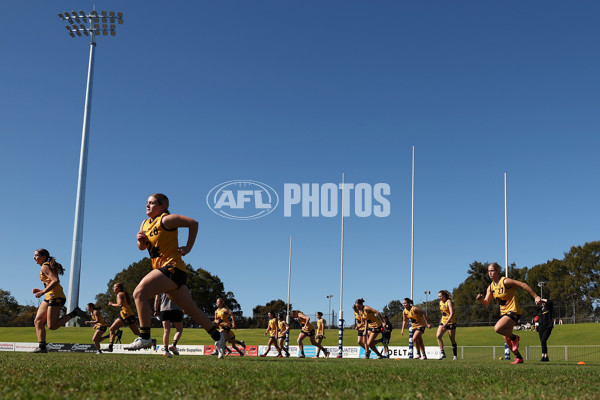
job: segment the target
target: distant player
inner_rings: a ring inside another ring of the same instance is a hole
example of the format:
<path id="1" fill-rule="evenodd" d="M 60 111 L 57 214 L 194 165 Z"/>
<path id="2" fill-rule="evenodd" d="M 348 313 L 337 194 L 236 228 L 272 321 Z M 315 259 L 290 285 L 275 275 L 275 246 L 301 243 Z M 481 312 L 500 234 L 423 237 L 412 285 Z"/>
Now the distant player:
<path id="1" fill-rule="evenodd" d="M 422 337 L 423 334 L 426 328 L 430 328 L 431 326 L 427 319 L 426 314 L 419 308 L 413 305 L 413 301 L 407 297 L 403 301 L 404 310 L 403 313 L 403 323 L 401 333 L 402 336 L 409 320 L 411 321 L 413 332 L 413 343 L 417 353 L 415 359 L 427 360 L 424 343 Z M 422 358 L 420 357 L 422 352 Z"/>
<path id="2" fill-rule="evenodd" d="M 374 344 L 382 343 L 384 350 L 384 357 L 389 359 L 389 345 L 391 338 L 391 333 L 393 329 L 392 323 L 389 320 L 388 315 L 383 315 L 382 320 L 383 323 L 382 328 L 382 337 L 374 342 Z"/>
<path id="3" fill-rule="evenodd" d="M 326 321 L 322 318 L 323 314 L 322 312 L 317 312 L 317 325 L 316 332 L 315 341 L 320 345 L 325 337 L 324 335 L 324 331 L 326 323 Z M 320 352 L 320 348 L 317 348 L 317 352 L 315 358 L 319 358 Z"/>
<path id="4" fill-rule="evenodd" d="M 235 321 L 235 317 L 233 313 L 229 309 L 225 307 L 225 304 L 222 298 L 218 298 L 216 301 L 217 308 L 215 311 L 215 324 L 218 324 L 220 331 L 224 333 L 226 337 L 226 341 L 230 343 L 234 349 L 238 352 L 240 356 L 244 356 L 246 346 L 244 342 L 237 340 L 235 334 L 231 329 L 236 329 Z M 237 343 L 243 347 L 243 351 L 237 347 Z"/>
<path id="5" fill-rule="evenodd" d="M 274 312 L 270 311 L 268 314 L 268 325 L 264 335 L 269 337 L 266 351 L 259 357 L 266 357 L 270 350 L 272 345 L 274 345 L 278 353 L 278 357 L 282 357 L 281 350 L 277 342 L 278 330 L 278 325 L 277 320 L 274 315 Z"/>
<path id="6" fill-rule="evenodd" d="M 302 325 L 301 331 L 298 337 L 297 342 L 299 346 L 300 353 L 298 357 L 301 358 L 305 358 L 304 348 L 303 344 L 303 340 L 307 337 L 309 337 L 311 344 L 322 350 L 326 358 L 329 358 L 329 351 L 320 344 L 316 342 L 315 337 L 315 330 L 314 326 L 310 323 L 310 318 L 300 311 L 299 310 L 295 310 L 291 312 L 291 316 L 296 319 Z"/>
<path id="7" fill-rule="evenodd" d="M 163 347 L 164 351 L 163 355 L 170 358 L 174 355 L 180 355 L 176 345 L 181 338 L 183 330 L 183 320 L 184 312 L 164 293 L 155 296 L 154 315 L 159 318 L 163 326 Z M 169 346 L 170 332 L 172 326 L 176 329 L 176 333 L 174 335 L 172 345 Z"/>
<path id="8" fill-rule="evenodd" d="M 381 331 L 382 324 L 382 320 L 380 312 L 373 308 L 367 305 L 364 305 L 364 299 L 360 298 L 355 301 L 355 305 L 359 312 L 361 317 L 365 324 L 364 331 L 364 344 L 366 352 L 365 356 L 366 360 L 370 358 L 370 352 L 373 351 L 378 357 L 380 359 L 385 358 L 377 349 L 374 342 Z"/>
<path id="9" fill-rule="evenodd" d="M 53 258 L 46 249 L 39 249 L 35 251 L 34 256 L 35 263 L 41 266 L 40 275 L 40 280 L 44 285 L 44 289 L 40 289 L 34 288 L 32 291 L 36 298 L 45 297 L 38 308 L 34 322 L 36 330 L 39 346 L 32 352 L 37 353 L 47 353 L 46 336 L 46 326 L 51 330 L 55 330 L 63 326 L 70 320 L 78 315 L 87 318 L 87 315 L 77 307 L 71 312 L 60 317 L 61 310 L 66 302 L 66 298 L 58 276 L 64 274 L 64 267 Z"/>
<path id="10" fill-rule="evenodd" d="M 519 304 L 516 295 L 516 288 L 519 287 L 528 292 L 534 298 L 536 305 L 540 303 L 541 299 L 528 285 L 522 282 L 501 276 L 501 267 L 496 262 L 488 265 L 488 275 L 492 282 L 488 287 L 485 296 L 478 294 L 475 298 L 485 306 L 488 306 L 492 298 L 497 298 L 500 305 L 500 312 L 501 316 L 494 328 L 496 332 L 504 337 L 505 341 L 514 354 L 516 359 L 510 364 L 518 364 L 523 363 L 523 358 L 518 349 L 520 337 L 513 334 L 513 328 L 522 315 L 522 309 Z"/>
<path id="11" fill-rule="evenodd" d="M 106 351 L 111 352 L 113 351 L 113 345 L 115 340 L 119 339 L 122 332 L 119 328 L 127 325 L 135 335 L 139 335 L 139 331 L 136 316 L 131 306 L 131 300 L 123 284 L 118 282 L 113 285 L 113 291 L 116 295 L 116 302 L 109 302 L 108 305 L 120 309 L 119 317 L 114 321 L 110 327 L 110 341 Z"/>
<path id="12" fill-rule="evenodd" d="M 104 319 L 101 309 L 102 308 L 97 306 L 93 303 L 87 303 L 87 309 L 88 313 L 92 316 L 92 320 L 84 322 L 88 325 L 94 325 L 93 327 L 95 331 L 92 339 L 97 350 L 97 354 L 102 354 L 100 346 L 101 342 L 110 336 L 102 336 L 108 328 L 108 326 Z"/>
<path id="13" fill-rule="evenodd" d="M 289 326 L 286 322 L 282 313 L 277 315 L 278 323 L 278 344 L 280 349 L 286 353 L 286 357 L 290 357 L 289 349 L 285 345 L 285 340 L 287 335 L 289 331 Z"/>
<path id="14" fill-rule="evenodd" d="M 453 360 L 457 360 L 457 346 L 455 338 L 456 336 L 456 324 L 454 307 L 450 292 L 446 290 L 440 290 L 438 294 L 439 303 L 439 307 L 442 315 L 440 324 L 439 324 L 436 337 L 437 339 L 441 354 L 440 360 L 446 358 L 442 337 L 447 330 L 452 344 L 453 354 Z"/>

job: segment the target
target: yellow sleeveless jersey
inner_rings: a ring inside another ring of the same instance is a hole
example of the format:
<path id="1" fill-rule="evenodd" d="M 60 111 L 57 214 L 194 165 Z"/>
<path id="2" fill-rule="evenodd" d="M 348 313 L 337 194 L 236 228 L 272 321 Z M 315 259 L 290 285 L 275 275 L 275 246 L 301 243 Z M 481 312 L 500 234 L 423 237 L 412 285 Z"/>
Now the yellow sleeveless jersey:
<path id="1" fill-rule="evenodd" d="M 53 289 L 45 293 L 45 300 L 51 300 L 57 298 L 66 298 L 62 287 L 59 282 Z M 51 279 L 46 276 L 41 270 L 40 273 L 40 279 L 46 288 L 50 283 Z M 50 263 L 46 262 L 42 265 L 47 265 L 50 269 Z"/>
<path id="2" fill-rule="evenodd" d="M 272 318 L 274 319 L 270 319 L 268 323 L 268 332 L 270 333 L 270 337 L 276 337 L 278 331 L 277 326 L 278 326 L 276 318 Z"/>
<path id="3" fill-rule="evenodd" d="M 107 327 L 108 326 L 105 321 L 103 317 L 102 313 L 100 310 L 96 310 L 93 312 L 93 316 L 96 321 L 97 321 L 95 325 L 93 327 L 94 329 L 98 329 L 103 327 Z"/>
<path id="4" fill-rule="evenodd" d="M 504 283 L 506 278 L 502 277 L 496 285 L 493 281 L 490 285 L 490 289 L 492 294 L 494 298 L 498 299 L 500 306 L 500 314 L 504 315 L 511 312 L 522 315 L 522 310 L 515 295 L 516 290 L 514 287 L 510 288 L 507 288 Z"/>
<path id="5" fill-rule="evenodd" d="M 382 326 L 381 322 L 377 317 L 374 312 L 364 309 L 362 313 L 362 317 L 363 319 L 367 324 L 369 329 L 370 328 L 379 328 Z"/>
<path id="6" fill-rule="evenodd" d="M 278 337 L 285 337 L 285 333 L 284 333 L 286 330 L 287 324 L 284 320 L 278 322 Z"/>
<path id="7" fill-rule="evenodd" d="M 167 265 L 174 266 L 182 271 L 186 272 L 185 265 L 177 249 L 179 247 L 178 242 L 178 234 L 177 229 L 171 230 L 167 230 L 162 224 L 162 218 L 168 214 L 164 213 L 153 220 L 149 219 L 145 220 L 142 226 L 142 229 L 149 241 L 148 246 L 148 250 L 152 263 L 153 269 L 157 269 Z"/>
<path id="8" fill-rule="evenodd" d="M 317 320 L 317 330 L 316 334 L 319 335 L 324 335 L 324 330 L 325 320 L 321 318 Z"/>
<path id="9" fill-rule="evenodd" d="M 413 329 L 418 328 L 423 328 L 426 326 L 423 317 L 415 312 L 415 308 L 413 305 L 409 311 L 406 307 L 404 310 L 404 315 L 411 321 L 412 327 Z"/>
<path id="10" fill-rule="evenodd" d="M 124 295 L 126 294 L 123 294 L 120 314 L 121 318 L 125 319 L 130 316 L 135 315 L 130 305 L 127 300 L 127 296 Z"/>
<path id="11" fill-rule="evenodd" d="M 440 300 L 439 302 L 439 306 L 441 313 L 442 316 L 441 321 L 442 324 L 446 324 L 447 322 L 451 323 L 455 323 L 455 315 L 453 315 L 451 320 L 449 322 L 448 320 L 450 313 L 449 309 L 449 305 L 451 301 L 452 300 L 448 299 L 444 302 Z"/>
<path id="12" fill-rule="evenodd" d="M 315 329 L 311 322 L 310 324 L 309 318 L 305 316 L 303 317 L 299 315 L 297 319 L 298 321 L 302 326 L 301 331 L 306 333 L 310 333 L 314 331 Z"/>
<path id="13" fill-rule="evenodd" d="M 362 330 L 364 330 L 365 326 L 365 322 L 362 317 L 362 314 L 358 312 L 354 311 L 354 313 L 357 329 Z"/>
<path id="14" fill-rule="evenodd" d="M 229 320 L 229 316 L 228 309 L 224 307 L 223 308 L 219 308 L 216 310 L 216 314 L 217 318 L 221 320 L 223 325 L 223 326 L 230 327 L 232 326 L 230 321 Z"/>

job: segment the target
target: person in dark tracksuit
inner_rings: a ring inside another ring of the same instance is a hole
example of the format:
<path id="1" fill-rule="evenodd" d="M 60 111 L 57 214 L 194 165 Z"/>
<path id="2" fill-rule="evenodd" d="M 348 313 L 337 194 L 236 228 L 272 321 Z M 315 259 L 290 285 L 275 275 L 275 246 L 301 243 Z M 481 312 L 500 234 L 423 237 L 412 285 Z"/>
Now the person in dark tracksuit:
<path id="1" fill-rule="evenodd" d="M 553 327 L 553 303 L 548 299 L 541 299 L 541 307 L 538 314 L 538 323 L 539 321 L 538 331 L 541 344 L 541 349 L 542 355 L 541 362 L 549 362 L 548 354 L 547 341 L 551 334 Z"/>

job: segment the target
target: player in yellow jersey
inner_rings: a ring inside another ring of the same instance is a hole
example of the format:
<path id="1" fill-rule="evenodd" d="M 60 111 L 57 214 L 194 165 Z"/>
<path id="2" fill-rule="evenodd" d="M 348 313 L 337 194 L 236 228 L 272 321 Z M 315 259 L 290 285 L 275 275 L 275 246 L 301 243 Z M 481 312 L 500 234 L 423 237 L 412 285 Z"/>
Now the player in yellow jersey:
<path id="1" fill-rule="evenodd" d="M 365 346 L 365 339 L 364 332 L 366 324 L 362 318 L 362 314 L 354 303 L 353 307 L 355 322 L 355 328 L 357 331 L 357 342 L 359 346 L 365 349 L 365 352 L 367 352 L 367 348 Z"/>
<path id="2" fill-rule="evenodd" d="M 493 298 L 497 298 L 500 305 L 500 312 L 501 316 L 494 328 L 497 333 L 503 336 L 508 346 L 514 353 L 516 359 L 510 364 L 518 364 L 523 363 L 523 358 L 518 350 L 519 346 L 519 336 L 513 334 L 513 329 L 515 324 L 523 313 L 516 297 L 516 288 L 518 287 L 528 292 L 534 298 L 536 305 L 540 303 L 541 299 L 530 286 L 525 283 L 512 279 L 501 276 L 501 269 L 500 265 L 496 263 L 488 264 L 488 275 L 492 282 L 488 287 L 485 296 L 478 294 L 475 298 L 485 306 L 488 306 Z"/>
<path id="3" fill-rule="evenodd" d="M 409 320 L 411 323 L 413 331 L 413 343 L 417 353 L 415 359 L 427 360 L 427 358 L 424 343 L 422 337 L 426 327 L 430 328 L 431 326 L 427 319 L 426 314 L 418 307 L 413 305 L 413 301 L 407 297 L 403 301 L 404 310 L 403 313 L 403 323 L 401 333 L 402 336 Z M 422 358 L 420 357 L 422 352 Z"/>
<path id="4" fill-rule="evenodd" d="M 325 337 L 324 334 L 324 330 L 326 322 L 323 318 L 322 319 L 323 313 L 321 312 L 317 312 L 317 324 L 315 340 L 320 345 Z M 320 349 L 318 348 L 317 347 L 317 352 L 315 358 L 319 358 L 320 353 Z"/>
<path id="5" fill-rule="evenodd" d="M 301 358 L 305 358 L 304 348 L 303 344 L 303 340 L 308 336 L 312 344 L 322 351 L 328 359 L 330 354 L 328 350 L 324 348 L 321 344 L 317 343 L 315 339 L 315 329 L 311 322 L 310 323 L 310 318 L 300 311 L 298 310 L 293 310 L 291 313 L 291 317 L 295 318 L 300 324 L 302 326 L 301 331 L 298 337 L 297 342 L 299 346 L 300 353 L 298 357 Z"/>
<path id="6" fill-rule="evenodd" d="M 97 354 L 102 354 L 100 346 L 101 342 L 110 336 L 102 336 L 107 331 L 108 327 L 107 323 L 106 323 L 102 314 L 101 308 L 96 306 L 94 303 L 87 303 L 87 309 L 88 313 L 92 316 L 92 320 L 84 322 L 88 325 L 94 325 L 93 327 L 95 331 L 92 339 L 95 346 L 97 350 Z"/>
<path id="7" fill-rule="evenodd" d="M 283 314 L 279 313 L 277 316 L 278 324 L 278 336 L 277 338 L 280 349 L 286 353 L 286 357 L 290 357 L 290 354 L 288 350 L 285 345 L 285 340 L 287 335 L 289 331 L 289 326 L 285 320 Z"/>
<path id="8" fill-rule="evenodd" d="M 219 326 L 221 332 L 223 332 L 226 336 L 226 341 L 230 343 L 234 349 L 238 352 L 240 356 L 244 356 L 246 347 L 245 342 L 237 340 L 235 334 L 231 329 L 236 329 L 235 316 L 227 307 L 226 309 L 224 301 L 222 298 L 217 298 L 216 303 L 217 308 L 215 311 L 215 324 Z M 239 344 L 243 347 L 243 351 L 236 346 Z M 227 348 L 227 353 L 228 355 L 232 352 Z"/>
<path id="9" fill-rule="evenodd" d="M 446 358 L 442 337 L 447 330 L 452 344 L 453 354 L 453 360 L 457 360 L 457 346 L 455 338 L 456 336 L 456 322 L 453 302 L 449 291 L 445 290 L 438 291 L 439 307 L 442 315 L 440 324 L 439 324 L 436 336 L 441 354 L 440 360 Z"/>
<path id="10" fill-rule="evenodd" d="M 122 334 L 121 327 L 128 326 L 135 335 L 139 335 L 140 332 L 138 328 L 136 316 L 131 306 L 131 299 L 123 284 L 118 282 L 113 285 L 113 291 L 116 295 L 116 302 L 109 302 L 107 305 L 120 309 L 119 317 L 115 319 L 110 327 L 110 341 L 106 351 L 111 352 L 113 351 L 113 345 L 116 340 L 120 340 Z"/>
<path id="11" fill-rule="evenodd" d="M 225 351 L 225 336 L 204 312 L 196 305 L 186 284 L 187 278 L 187 271 L 182 258 L 192 250 L 198 231 L 198 222 L 186 216 L 169 213 L 169 199 L 164 194 L 156 193 L 149 196 L 146 206 L 147 219 L 143 221 L 137 234 L 137 246 L 139 250 L 147 250 L 151 259 L 153 270 L 142 279 L 134 290 L 133 294 L 140 321 L 140 335 L 133 343 L 123 348 L 127 350 L 136 350 L 149 347 L 153 344 L 150 336 L 152 311 L 148 299 L 153 298 L 158 294 L 164 293 L 188 315 L 201 326 L 205 329 L 214 341 L 219 353 L 219 358 L 223 358 Z M 180 247 L 178 243 L 178 228 L 187 228 L 188 234 L 186 245 Z"/>
<path id="12" fill-rule="evenodd" d="M 379 359 L 385 358 L 377 349 L 375 343 L 377 337 L 382 330 L 382 318 L 379 311 L 369 306 L 364 304 L 364 299 L 360 298 L 355 301 L 355 306 L 359 312 L 364 324 L 364 337 L 365 359 L 370 359 L 370 352 L 373 351 Z"/>
<path id="13" fill-rule="evenodd" d="M 273 344 L 277 350 L 278 356 L 276 357 L 282 358 L 281 349 L 277 343 L 278 329 L 278 324 L 274 312 L 270 311 L 268 314 L 268 323 L 267 328 L 264 334 L 265 336 L 269 335 L 269 338 L 266 351 L 259 357 L 266 357 L 270 350 Z"/>
<path id="14" fill-rule="evenodd" d="M 64 274 L 64 267 L 53 258 L 46 249 L 39 249 L 35 251 L 34 256 L 35 263 L 41 266 L 40 273 L 40 280 L 44 285 L 44 289 L 33 288 L 32 292 L 36 298 L 45 297 L 38 308 L 34 322 L 39 345 L 33 352 L 36 353 L 47 353 L 46 340 L 46 326 L 51 330 L 55 330 L 63 326 L 74 317 L 80 315 L 87 319 L 87 315 L 77 307 L 71 312 L 60 317 L 60 313 L 62 308 L 66 302 L 66 298 L 58 276 Z"/>

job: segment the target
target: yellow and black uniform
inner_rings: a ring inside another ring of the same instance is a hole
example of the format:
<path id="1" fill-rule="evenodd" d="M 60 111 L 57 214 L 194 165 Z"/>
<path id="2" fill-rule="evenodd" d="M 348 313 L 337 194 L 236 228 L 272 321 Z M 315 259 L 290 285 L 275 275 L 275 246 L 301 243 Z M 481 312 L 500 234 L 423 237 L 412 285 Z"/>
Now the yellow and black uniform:
<path id="1" fill-rule="evenodd" d="M 324 339 L 324 330 L 325 320 L 321 318 L 317 320 L 317 330 L 316 332 L 317 338 Z"/>
<path id="2" fill-rule="evenodd" d="M 453 314 L 451 320 L 449 320 L 450 313 L 449 308 L 450 303 L 451 305 L 451 299 L 447 299 L 445 302 L 441 300 L 439 302 L 439 306 L 441 313 L 442 316 L 440 325 L 444 326 L 447 322 L 447 328 L 448 330 L 452 330 L 456 329 L 456 325 L 455 316 Z"/>
<path id="3" fill-rule="evenodd" d="M 128 325 L 134 324 L 136 321 L 136 317 L 128 301 L 127 302 L 127 297 L 124 293 L 122 297 L 121 312 L 120 310 L 119 318 L 123 321 Z"/>
<path id="4" fill-rule="evenodd" d="M 107 330 L 108 326 L 104 319 L 101 311 L 97 310 L 95 310 L 93 314 L 93 316 L 96 322 L 93 327 L 95 330 L 99 330 L 100 332 L 104 332 Z"/>
<path id="5" fill-rule="evenodd" d="M 223 307 L 224 308 L 218 308 L 215 312 L 216 316 L 220 321 L 219 326 L 225 330 L 227 331 L 231 330 L 231 326 L 232 326 L 231 322 L 229 320 L 229 313 L 227 308 Z"/>
<path id="6" fill-rule="evenodd" d="M 153 220 L 148 219 L 143 222 L 142 229 L 148 239 L 147 246 L 153 269 L 158 269 L 176 283 L 180 287 L 186 283 L 187 275 L 185 265 L 178 251 L 178 232 L 177 228 L 170 230 L 166 229 L 162 223 L 163 217 L 170 214 L 164 213 Z"/>
<path id="7" fill-rule="evenodd" d="M 66 297 L 63 290 L 62 286 L 58 282 L 51 291 L 45 292 L 45 302 L 52 306 L 57 306 L 62 307 L 66 302 Z M 40 279 L 46 288 L 50 283 L 51 279 L 46 276 L 41 270 L 40 273 Z M 49 262 L 46 262 L 42 265 L 48 265 L 49 268 L 52 268 Z"/>
<path id="8" fill-rule="evenodd" d="M 522 314 L 522 309 L 519 304 L 515 292 L 516 292 L 515 287 L 509 288 L 504 284 L 506 277 L 502 277 L 497 284 L 493 282 L 490 285 L 491 292 L 494 298 L 498 299 L 500 306 L 500 312 L 501 316 L 507 316 L 516 322 L 517 322 Z"/>
<path id="9" fill-rule="evenodd" d="M 362 314 L 362 318 L 367 325 L 367 329 L 372 332 L 381 332 L 382 323 L 373 311 L 365 309 L 364 308 L 361 314 Z"/>
<path id="10" fill-rule="evenodd" d="M 298 315 L 297 319 L 300 324 L 302 325 L 301 332 L 305 334 L 307 336 L 314 336 L 315 334 L 315 329 L 308 317 L 304 316 Z"/>
<path id="11" fill-rule="evenodd" d="M 287 324 L 284 320 L 278 322 L 278 338 L 285 338 L 286 334 L 285 332 L 286 330 Z"/>
<path id="12" fill-rule="evenodd" d="M 278 329 L 277 319 L 275 318 L 273 318 L 269 320 L 268 325 L 268 330 L 270 338 L 275 338 L 277 337 Z"/>
<path id="13" fill-rule="evenodd" d="M 426 325 L 422 315 L 416 313 L 416 309 L 413 305 L 410 309 L 405 308 L 403 312 L 404 314 L 410 321 L 414 330 L 419 330 L 422 332 L 426 331 L 425 330 Z"/>
<path id="14" fill-rule="evenodd" d="M 364 335 L 365 322 L 362 318 L 362 314 L 360 312 L 354 311 L 355 321 L 356 327 L 358 332 L 358 336 L 360 337 Z"/>

